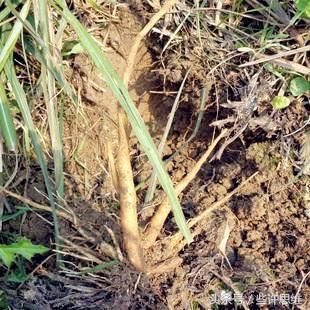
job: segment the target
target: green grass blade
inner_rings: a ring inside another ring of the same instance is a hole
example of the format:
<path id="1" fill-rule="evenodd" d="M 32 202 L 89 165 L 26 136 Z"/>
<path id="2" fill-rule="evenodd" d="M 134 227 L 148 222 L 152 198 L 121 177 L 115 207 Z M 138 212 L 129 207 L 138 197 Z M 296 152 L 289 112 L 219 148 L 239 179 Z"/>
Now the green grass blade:
<path id="1" fill-rule="evenodd" d="M 150 135 L 134 103 L 131 98 L 127 89 L 118 75 L 102 51 L 99 45 L 80 22 L 75 17 L 69 10 L 64 2 L 60 0 L 54 0 L 59 6 L 55 5 L 61 14 L 74 29 L 79 37 L 81 43 L 90 56 L 96 66 L 105 79 L 108 86 L 113 92 L 117 100 L 125 111 L 135 134 L 153 166 L 157 171 L 159 180 L 168 197 L 174 214 L 175 220 L 180 230 L 188 242 L 193 241 L 178 199 L 175 194 L 172 182 L 167 173 Z"/>
<path id="2" fill-rule="evenodd" d="M 17 152 L 17 138 L 13 120 L 8 104 L 8 102 L 5 90 L 2 81 L 0 81 L 0 124 L 1 132 L 5 140 L 6 145 L 8 149 L 8 150 L 12 151 Z"/>
<path id="3" fill-rule="evenodd" d="M 11 7 L 4 7 L 2 11 L 0 13 L 0 22 L 2 22 L 11 12 Z M 14 4 L 13 2 L 12 7 L 16 8 L 18 5 L 22 3 L 22 1 L 21 0 L 19 1 L 14 1 Z M 2 2 L 5 2 L 1 0 L 0 5 L 2 5 Z"/>
<path id="4" fill-rule="evenodd" d="M 43 64 L 41 66 L 41 84 L 47 109 L 48 122 L 53 154 L 55 173 L 55 179 L 57 195 L 62 199 L 64 192 L 63 156 L 62 147 L 61 129 L 59 127 L 58 113 L 57 109 L 58 105 L 57 100 L 55 80 L 52 74 L 48 69 L 48 67 L 53 67 L 51 59 L 55 57 L 54 54 L 53 41 L 54 43 L 53 31 L 51 23 L 51 18 L 48 5 L 46 1 L 37 1 L 38 6 L 34 6 L 34 10 L 36 10 L 37 21 L 39 26 L 39 32 L 47 48 L 45 50 L 46 54 L 45 57 L 47 65 Z"/>
<path id="5" fill-rule="evenodd" d="M 51 204 L 54 226 L 55 236 L 56 250 L 59 250 L 59 232 L 58 221 L 51 183 L 49 177 L 47 167 L 42 149 L 40 144 L 40 140 L 37 133 L 32 119 L 30 110 L 27 101 L 26 95 L 16 76 L 13 61 L 11 56 L 4 68 L 8 80 L 11 86 L 14 95 L 22 115 L 25 125 L 29 131 L 29 133 L 34 149 L 36 156 L 41 168 L 44 179 L 45 184 L 48 195 L 50 206 Z M 59 255 L 58 260 L 59 262 Z"/>
<path id="6" fill-rule="evenodd" d="M 11 9 L 9 7 L 5 7 L 0 13 L 0 22 L 1 22 L 11 13 Z M 15 7 L 18 5 L 13 6 Z"/>
<path id="7" fill-rule="evenodd" d="M 17 212 L 16 212 L 12 214 L 1 216 L 0 217 L 1 222 L 3 223 L 8 221 L 13 220 L 21 215 L 25 214 L 25 213 L 30 210 L 27 208 L 19 207 Z"/>
<path id="8" fill-rule="evenodd" d="M 27 0 L 22 9 L 21 10 L 20 14 L 21 20 L 16 20 L 16 21 L 7 39 L 5 44 L 1 50 L 0 57 L 0 72 L 3 70 L 4 66 L 8 59 L 12 51 L 21 32 L 23 28 L 23 25 L 22 20 L 24 20 L 25 20 L 28 15 L 30 7 L 31 1 Z"/>
<path id="9" fill-rule="evenodd" d="M 162 156 L 163 150 L 169 134 L 173 121 L 176 112 L 178 107 L 180 98 L 186 81 L 189 73 L 189 70 L 188 70 L 180 86 L 176 97 L 175 98 L 173 105 L 169 114 L 169 115 L 163 135 L 160 142 L 158 146 L 158 152 L 160 156 Z M 156 188 L 157 182 L 157 174 L 156 170 L 153 170 L 149 183 L 149 187 L 145 196 L 145 203 L 150 203 L 153 199 Z"/>

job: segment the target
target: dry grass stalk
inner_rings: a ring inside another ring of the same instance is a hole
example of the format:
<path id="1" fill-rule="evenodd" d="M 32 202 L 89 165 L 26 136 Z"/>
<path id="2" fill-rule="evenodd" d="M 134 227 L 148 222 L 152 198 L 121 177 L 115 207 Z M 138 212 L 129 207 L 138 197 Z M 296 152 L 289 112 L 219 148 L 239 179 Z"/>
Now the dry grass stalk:
<path id="1" fill-rule="evenodd" d="M 171 210 L 169 202 L 167 197 L 165 197 L 155 214 L 152 218 L 150 223 L 145 232 L 144 239 L 144 247 L 148 248 L 153 245 L 157 238 L 163 226 L 165 221 Z M 175 187 L 176 194 L 179 195 L 188 185 L 195 177 L 205 162 L 209 157 L 218 143 L 226 134 L 228 130 L 223 130 L 219 135 L 208 148 L 195 165 L 189 174 L 186 175 Z"/>
<path id="2" fill-rule="evenodd" d="M 304 138 L 303 144 L 302 145 L 301 152 L 300 156 L 303 161 L 303 166 L 302 170 L 304 174 L 309 175 L 310 175 L 310 132 L 306 132 Z"/>
<path id="3" fill-rule="evenodd" d="M 85 258 L 85 260 L 91 261 L 97 264 L 101 264 L 104 262 L 97 257 L 97 253 L 93 251 L 90 249 L 77 245 L 65 238 L 60 237 L 61 241 L 68 246 L 67 251 L 68 252 L 72 252 L 72 250 L 74 250 L 79 253 L 83 255 Z M 66 246 L 63 247 L 65 250 Z"/>
<path id="4" fill-rule="evenodd" d="M 258 64 L 281 58 L 284 57 L 294 55 L 298 53 L 302 53 L 310 51 L 310 45 L 309 45 L 283 52 L 280 52 L 276 54 L 268 56 L 259 54 L 258 56 L 262 57 L 261 58 L 257 60 L 248 62 L 238 66 L 241 68 Z"/>
<path id="5" fill-rule="evenodd" d="M 119 137 L 119 150 L 118 150 L 116 167 L 118 176 L 118 183 L 120 198 L 120 213 L 122 230 L 124 241 L 124 245 L 130 262 L 138 271 L 145 271 L 145 266 L 139 230 L 137 214 L 136 199 L 136 195 L 130 158 L 128 132 L 129 134 L 129 128 L 127 118 L 125 113 L 119 106 L 118 115 Z M 139 33 L 136 37 L 128 57 L 127 67 L 123 77 L 123 81 L 126 87 L 128 88 L 129 81 L 134 67 L 137 53 L 141 42 L 146 35 L 165 14 L 169 11 L 171 7 L 177 3 L 177 0 L 169 0 L 164 3 L 159 12 L 156 13 L 147 24 Z"/>
<path id="6" fill-rule="evenodd" d="M 14 198 L 36 209 L 49 212 L 52 212 L 52 210 L 50 206 L 47 206 L 36 203 L 31 200 L 13 192 L 3 187 L 0 187 L 0 193 L 2 192 L 9 196 Z M 73 222 L 73 216 L 70 214 L 66 212 L 58 210 L 56 210 L 57 215 L 71 222 Z"/>
<path id="7" fill-rule="evenodd" d="M 276 59 L 269 61 L 272 63 L 276 65 L 293 71 L 298 72 L 305 75 L 310 75 L 310 68 L 306 66 L 300 64 L 296 62 L 291 61 L 280 58 L 281 59 Z"/>

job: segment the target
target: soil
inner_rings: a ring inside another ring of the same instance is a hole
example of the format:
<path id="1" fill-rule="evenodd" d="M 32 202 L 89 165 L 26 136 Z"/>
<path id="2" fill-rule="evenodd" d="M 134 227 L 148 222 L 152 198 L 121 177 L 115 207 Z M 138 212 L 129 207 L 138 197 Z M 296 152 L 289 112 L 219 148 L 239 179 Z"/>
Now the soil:
<path id="1" fill-rule="evenodd" d="M 9 301 L 14 309 L 180 309 L 241 309 L 245 307 L 235 302 L 215 308 L 212 298 L 232 293 L 235 297 L 242 293 L 250 309 L 291 309 L 294 296 L 302 298 L 296 308 L 310 309 L 308 279 L 303 280 L 309 272 L 309 247 L 310 185 L 308 175 L 294 179 L 302 164 L 297 157 L 302 143 L 303 131 L 281 141 L 280 134 L 289 134 L 297 130 L 308 116 L 309 106 L 295 102 L 284 111 L 273 113 L 269 98 L 261 96 L 264 88 L 257 89 L 259 105 L 248 127 L 233 143 L 226 147 L 220 159 L 214 158 L 205 164 L 195 179 L 180 196 L 185 218 L 193 218 L 213 203 L 223 198 L 243 181 L 257 171 L 257 175 L 225 204 L 195 228 L 199 233 L 191 244 L 186 246 L 177 255 L 169 247 L 169 237 L 178 231 L 171 215 L 167 221 L 155 246 L 145 253 L 148 263 L 173 262 L 168 271 L 147 276 L 136 272 L 125 261 L 94 273 L 93 277 L 85 273 L 65 272 L 56 275 L 48 264 L 37 269 L 32 280 L 20 286 L 16 291 L 6 288 Z M 64 117 L 64 138 L 66 182 L 66 202 L 80 221 L 82 226 L 89 231 L 99 232 L 99 238 L 113 245 L 113 237 L 106 228 L 111 229 L 122 248 L 118 214 L 119 204 L 110 171 L 107 144 L 111 144 L 112 152 L 117 149 L 117 103 L 84 53 L 70 58 L 70 66 L 67 75 L 80 95 L 80 106 L 68 105 Z M 159 68 L 154 38 L 151 34 L 140 49 L 134 74 L 130 86 L 130 92 L 151 132 L 155 142 L 159 142 L 178 88 L 183 76 L 185 64 L 176 60 L 169 62 L 174 68 L 167 68 L 165 83 Z M 210 123 L 232 116 L 237 118 L 237 108 L 224 107 L 218 112 L 217 100 L 222 104 L 242 101 L 241 95 L 234 94 L 232 90 L 247 82 L 230 72 L 231 80 L 218 81 L 217 90 L 213 84 L 207 100 L 206 109 L 197 135 L 183 150 L 168 163 L 167 168 L 174 182 L 178 182 L 187 174 L 218 132 L 218 128 Z M 203 68 L 198 64 L 193 66 L 174 120 L 173 126 L 164 150 L 163 159 L 167 158 L 179 149 L 194 128 L 198 112 L 200 83 L 205 82 Z M 101 40 L 106 37 L 104 48 L 108 57 L 121 76 L 124 72 L 129 49 L 143 22 L 138 14 L 125 7 L 119 10 L 117 21 L 101 32 L 96 34 Z M 146 208 L 143 205 L 146 187 L 142 183 L 150 176 L 151 169 L 135 137 L 131 136 L 132 161 L 137 185 L 142 185 L 138 191 L 140 217 L 145 223 L 157 207 L 156 202 Z M 12 231 L 20 229 L 23 235 L 38 243 L 49 244 L 52 237 L 52 230 L 49 224 L 34 213 L 29 213 L 22 222 L 12 220 L 7 228 Z M 104 262 L 112 260 L 101 254 L 98 245 L 82 239 L 69 222 L 61 221 L 61 235 L 82 247 L 87 247 Z M 258 305 L 261 294 L 272 296 L 288 295 L 291 299 L 288 304 Z M 42 189 L 43 182 L 30 177 L 28 197 L 37 202 L 45 201 L 35 188 Z M 87 262 L 68 255 L 66 259 L 75 269 L 93 266 Z M 163 193 L 159 190 L 154 201 L 161 201 Z M 268 118 L 269 122 L 262 125 L 262 116 Z M 263 76 L 257 81 L 263 85 Z M 193 85 L 195 79 L 200 81 Z"/>

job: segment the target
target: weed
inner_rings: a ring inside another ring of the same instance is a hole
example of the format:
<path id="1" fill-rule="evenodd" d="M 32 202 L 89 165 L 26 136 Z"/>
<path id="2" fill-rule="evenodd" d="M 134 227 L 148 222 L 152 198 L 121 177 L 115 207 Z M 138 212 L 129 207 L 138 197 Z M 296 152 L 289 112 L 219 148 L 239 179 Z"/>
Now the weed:
<path id="1" fill-rule="evenodd" d="M 289 106 L 291 101 L 290 100 L 288 97 L 282 96 L 278 96 L 274 97 L 272 101 L 272 105 L 274 108 L 275 109 L 280 110 L 278 109 L 283 109 Z"/>
<path id="2" fill-rule="evenodd" d="M 291 80 L 289 89 L 293 96 L 299 96 L 309 91 L 310 91 L 310 82 L 305 79 L 306 78 L 300 77 L 296 77 Z"/>
<path id="3" fill-rule="evenodd" d="M 31 260 L 35 254 L 42 254 L 48 251 L 48 250 L 49 249 L 44 246 L 40 245 L 34 245 L 30 240 L 26 239 L 22 239 L 18 241 L 8 245 L 4 244 L 0 244 L 0 258 L 7 268 L 10 268 L 12 264 L 16 261 L 17 257 L 17 255 L 19 255 L 27 259 L 27 260 Z"/>

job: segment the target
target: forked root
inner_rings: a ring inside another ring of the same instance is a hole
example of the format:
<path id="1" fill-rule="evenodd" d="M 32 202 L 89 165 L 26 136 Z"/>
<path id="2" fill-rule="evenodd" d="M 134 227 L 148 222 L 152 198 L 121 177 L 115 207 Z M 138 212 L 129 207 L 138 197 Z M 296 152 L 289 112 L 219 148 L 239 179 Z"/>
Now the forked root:
<path id="1" fill-rule="evenodd" d="M 144 236 L 144 242 L 143 244 L 144 248 L 148 248 L 153 245 L 157 238 L 165 222 L 165 221 L 171 210 L 168 198 L 166 196 L 152 218 L 151 221 L 146 229 Z M 179 195 L 188 185 L 195 177 L 201 168 L 204 163 L 209 157 L 218 143 L 226 134 L 227 130 L 223 130 L 217 138 L 215 139 L 195 165 L 190 173 L 187 174 L 175 187 L 176 195 Z"/>
<path id="2" fill-rule="evenodd" d="M 134 186 L 129 150 L 129 141 L 128 143 L 129 128 L 127 118 L 125 113 L 119 106 L 118 113 L 119 139 L 119 148 L 117 156 L 117 161 L 116 165 L 118 177 L 118 183 L 120 198 L 120 212 L 121 222 L 124 244 L 130 262 L 138 271 L 146 271 L 139 232 L 136 203 L 136 192 Z M 160 9 L 150 20 L 147 24 L 138 34 L 129 53 L 126 70 L 124 74 L 123 81 L 125 86 L 128 87 L 129 80 L 135 64 L 137 54 L 142 40 L 155 25 L 170 9 L 174 5 L 179 1 L 177 0 L 167 0 Z"/>

